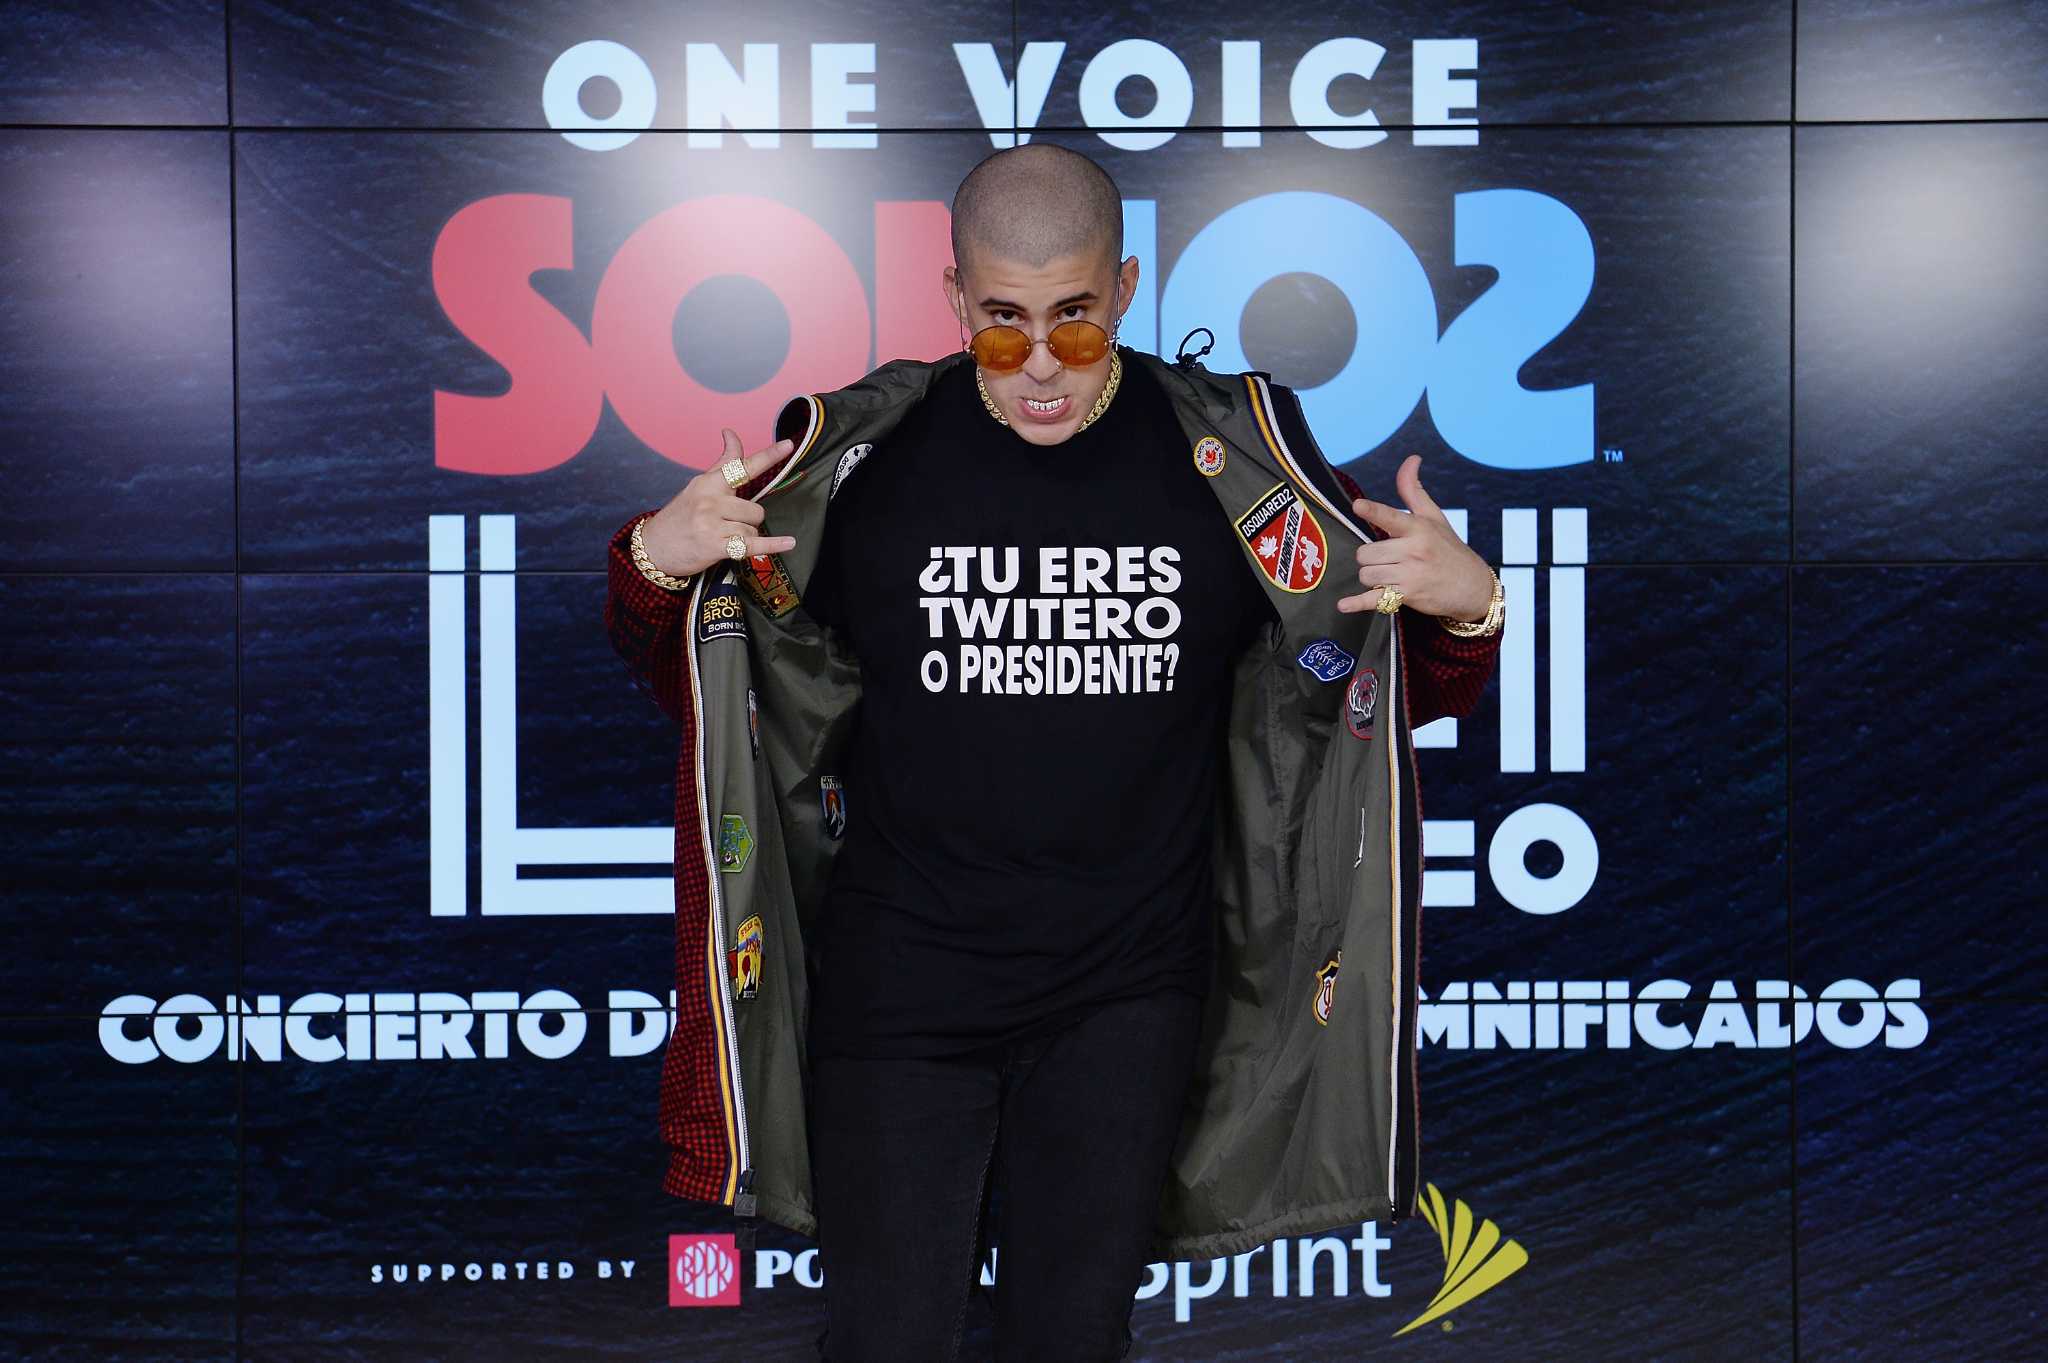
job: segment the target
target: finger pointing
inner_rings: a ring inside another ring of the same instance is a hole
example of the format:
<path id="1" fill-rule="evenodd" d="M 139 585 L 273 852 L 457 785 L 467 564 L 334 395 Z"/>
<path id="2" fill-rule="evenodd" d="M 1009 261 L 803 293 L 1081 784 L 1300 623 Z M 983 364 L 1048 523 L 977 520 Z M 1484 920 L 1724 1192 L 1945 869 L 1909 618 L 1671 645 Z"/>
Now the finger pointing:
<path id="1" fill-rule="evenodd" d="M 1407 513 L 1366 498 L 1353 499 L 1353 506 L 1361 517 L 1374 527 L 1389 535 L 1402 535 L 1408 533 L 1411 527 Z"/>
<path id="2" fill-rule="evenodd" d="M 1441 510 L 1419 482 L 1420 455 L 1409 455 L 1400 465 L 1395 476 L 1396 488 L 1404 503 L 1412 513 L 1429 515 L 1438 519 L 1443 519 Z"/>
<path id="3" fill-rule="evenodd" d="M 753 476 L 785 459 L 795 447 L 792 439 L 782 439 L 744 458 L 749 476 Z"/>

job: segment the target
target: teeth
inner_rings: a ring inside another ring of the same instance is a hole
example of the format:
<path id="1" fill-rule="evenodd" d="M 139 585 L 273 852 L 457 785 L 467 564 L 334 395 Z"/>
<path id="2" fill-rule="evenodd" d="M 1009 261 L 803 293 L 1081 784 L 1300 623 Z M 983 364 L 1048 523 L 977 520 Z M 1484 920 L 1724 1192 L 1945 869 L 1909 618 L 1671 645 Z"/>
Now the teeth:
<path id="1" fill-rule="evenodd" d="M 1025 402 L 1035 410 L 1042 411 L 1054 410 L 1064 402 L 1064 397 L 1044 402 L 1026 397 Z"/>

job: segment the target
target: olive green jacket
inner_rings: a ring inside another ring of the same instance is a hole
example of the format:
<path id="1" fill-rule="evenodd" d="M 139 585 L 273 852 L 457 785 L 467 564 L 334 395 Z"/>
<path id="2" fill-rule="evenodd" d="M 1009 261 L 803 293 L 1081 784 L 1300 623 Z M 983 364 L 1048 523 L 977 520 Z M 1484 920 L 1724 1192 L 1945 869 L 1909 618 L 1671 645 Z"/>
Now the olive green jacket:
<path id="1" fill-rule="evenodd" d="M 1500 638 L 1458 639 L 1429 618 L 1336 610 L 1338 597 L 1361 591 L 1354 550 L 1371 534 L 1343 496 L 1358 491 L 1315 449 L 1293 394 L 1260 371 L 1229 375 L 1122 349 L 1165 387 L 1191 453 L 1279 616 L 1236 660 L 1214 845 L 1217 963 L 1192 1088 L 1152 1244 L 1162 1260 L 1238 1254 L 1282 1235 L 1414 1214 L 1420 1164 L 1417 1035 L 1421 814 L 1411 727 L 1439 714 L 1469 712 L 1493 665 Z M 659 1123 L 670 1153 L 664 1189 L 679 1196 L 731 1205 L 749 1239 L 756 1214 L 802 1234 L 816 1234 L 806 1133 L 806 949 L 838 846 L 839 780 L 862 683 L 857 658 L 801 607 L 834 491 L 866 458 L 886 459 L 888 434 L 958 354 L 933 362 L 894 360 L 839 390 L 790 398 L 775 431 L 797 442 L 786 460 L 742 489 L 766 508 L 764 533 L 794 535 L 793 551 L 709 569 L 674 592 L 642 576 L 625 550 L 636 515 L 613 535 L 606 625 L 630 672 L 681 728 L 676 797 L 677 1014 L 664 1056 Z"/>

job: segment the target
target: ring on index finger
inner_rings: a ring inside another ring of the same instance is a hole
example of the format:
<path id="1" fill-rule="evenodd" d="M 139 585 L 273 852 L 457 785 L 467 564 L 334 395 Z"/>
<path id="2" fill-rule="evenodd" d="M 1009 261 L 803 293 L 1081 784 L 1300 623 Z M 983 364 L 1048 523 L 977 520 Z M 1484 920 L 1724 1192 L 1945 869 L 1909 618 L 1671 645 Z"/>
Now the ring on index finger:
<path id="1" fill-rule="evenodd" d="M 744 463 L 741 458 L 733 457 L 723 461 L 719 467 L 722 475 L 729 487 L 736 490 L 748 480 Z"/>
<path id="2" fill-rule="evenodd" d="M 726 558 L 737 561 L 747 557 L 746 550 L 746 541 L 742 535 L 735 533 L 727 536 L 724 542 L 724 550 Z"/>

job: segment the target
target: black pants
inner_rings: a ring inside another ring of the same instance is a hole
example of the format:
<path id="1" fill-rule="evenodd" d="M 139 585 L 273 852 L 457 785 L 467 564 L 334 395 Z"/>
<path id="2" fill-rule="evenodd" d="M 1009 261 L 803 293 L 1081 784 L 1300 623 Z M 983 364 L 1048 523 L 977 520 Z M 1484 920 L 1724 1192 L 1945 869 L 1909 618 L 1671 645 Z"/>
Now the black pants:
<path id="1" fill-rule="evenodd" d="M 959 1349 L 970 1294 L 977 1289 L 990 1201 L 998 1210 L 994 1300 L 997 1363 L 1086 1363 L 1127 1357 L 1134 1297 L 1149 1257 L 1149 1240 L 1189 1087 L 1203 1004 L 1195 995 L 1169 989 L 1105 1004 L 1055 1033 L 948 1057 L 901 1059 L 813 1056 L 810 1141 L 828 1319 L 819 1354 L 833 1363 L 950 1363 Z"/>

